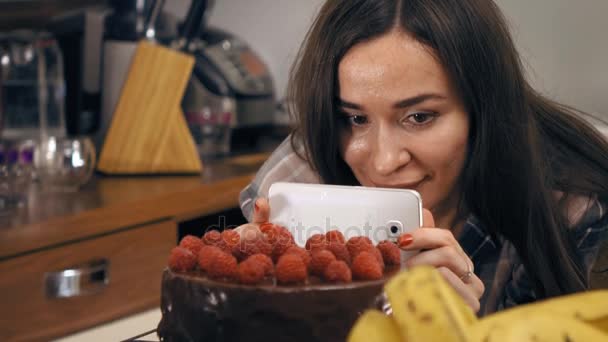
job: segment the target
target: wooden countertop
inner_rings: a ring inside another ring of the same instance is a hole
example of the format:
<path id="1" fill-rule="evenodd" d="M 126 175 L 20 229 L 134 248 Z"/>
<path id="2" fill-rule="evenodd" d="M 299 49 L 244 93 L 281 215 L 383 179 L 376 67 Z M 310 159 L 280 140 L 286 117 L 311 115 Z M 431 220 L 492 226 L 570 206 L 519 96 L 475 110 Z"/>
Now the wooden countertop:
<path id="1" fill-rule="evenodd" d="M 193 176 L 131 177 L 96 177 L 77 193 L 47 193 L 35 185 L 30 192 L 28 205 L 9 217 L 0 218 L 0 261 L 5 259 L 100 236 L 146 224 L 168 219 L 172 219 L 178 222 L 238 206 L 238 194 L 251 181 L 252 177 L 270 154 L 262 153 L 237 157 L 206 163 L 202 175 Z"/>

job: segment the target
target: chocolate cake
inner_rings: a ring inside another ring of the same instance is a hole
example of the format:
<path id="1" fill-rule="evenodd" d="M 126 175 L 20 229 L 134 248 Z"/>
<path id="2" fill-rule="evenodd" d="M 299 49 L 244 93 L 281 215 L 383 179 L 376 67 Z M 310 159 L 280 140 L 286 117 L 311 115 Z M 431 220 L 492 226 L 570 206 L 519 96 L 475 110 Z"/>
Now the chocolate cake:
<path id="1" fill-rule="evenodd" d="M 344 284 L 328 284 L 312 277 L 303 285 L 277 285 L 271 281 L 253 286 L 213 280 L 198 272 L 177 272 L 167 269 L 163 272 L 161 306 L 162 318 L 157 330 L 159 336 L 162 341 L 296 341 L 345 341 L 348 333 L 358 317 L 364 310 L 375 305 L 377 296 L 381 293 L 383 283 L 398 270 L 394 268 L 385 270 L 383 278 L 378 280 L 360 281 Z"/>

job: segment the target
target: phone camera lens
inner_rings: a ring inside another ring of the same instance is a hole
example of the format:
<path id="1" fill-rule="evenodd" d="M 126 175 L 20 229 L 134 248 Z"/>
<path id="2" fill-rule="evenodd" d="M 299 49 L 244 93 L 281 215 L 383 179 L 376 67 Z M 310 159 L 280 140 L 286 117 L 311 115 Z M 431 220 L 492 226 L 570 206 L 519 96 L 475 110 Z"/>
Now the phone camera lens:
<path id="1" fill-rule="evenodd" d="M 394 237 L 403 232 L 403 224 L 401 221 L 397 220 L 391 220 L 386 223 L 385 230 L 387 226 L 388 228 L 387 233 Z"/>

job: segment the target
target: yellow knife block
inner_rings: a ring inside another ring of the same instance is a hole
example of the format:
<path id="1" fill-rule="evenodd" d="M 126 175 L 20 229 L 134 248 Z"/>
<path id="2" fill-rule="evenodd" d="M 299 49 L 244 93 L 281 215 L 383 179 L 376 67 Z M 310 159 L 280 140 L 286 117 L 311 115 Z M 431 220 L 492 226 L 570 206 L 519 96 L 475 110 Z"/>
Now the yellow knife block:
<path id="1" fill-rule="evenodd" d="M 197 151 L 195 143 L 189 130 L 180 106 L 181 101 L 194 64 L 194 57 L 150 42 L 141 41 L 138 45 L 134 56 L 102 148 L 97 169 L 105 174 L 177 174 L 200 173 L 203 167 Z"/>

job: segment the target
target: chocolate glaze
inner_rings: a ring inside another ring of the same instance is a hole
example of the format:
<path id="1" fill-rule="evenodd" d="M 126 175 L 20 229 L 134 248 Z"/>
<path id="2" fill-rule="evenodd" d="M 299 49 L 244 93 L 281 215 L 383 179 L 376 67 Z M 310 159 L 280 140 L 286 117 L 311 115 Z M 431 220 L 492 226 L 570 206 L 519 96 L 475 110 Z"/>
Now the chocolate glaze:
<path id="1" fill-rule="evenodd" d="M 250 286 L 212 280 L 202 275 L 177 273 L 167 269 L 163 272 L 161 305 L 162 317 L 157 330 L 159 337 L 162 341 L 265 341 L 304 341 L 308 342 L 321 341 L 345 341 L 349 331 L 360 314 L 366 309 L 371 308 L 387 277 L 376 281 L 357 281 L 347 284 L 320 284 L 312 278 L 308 284 L 296 286 L 279 286 L 269 283 L 256 286 Z"/>

